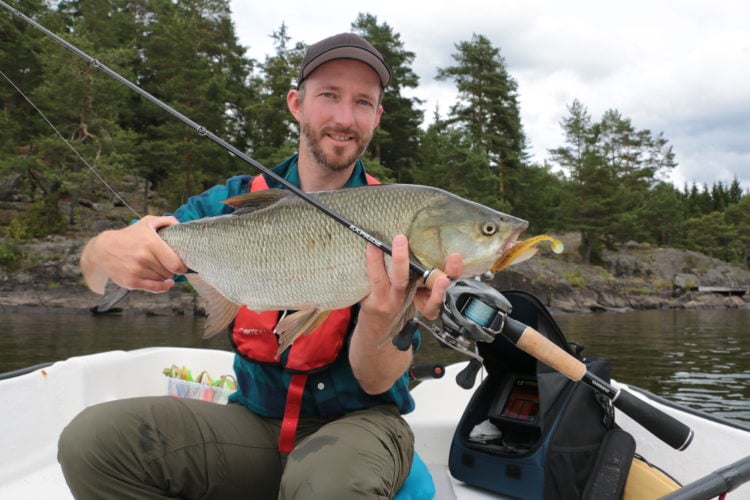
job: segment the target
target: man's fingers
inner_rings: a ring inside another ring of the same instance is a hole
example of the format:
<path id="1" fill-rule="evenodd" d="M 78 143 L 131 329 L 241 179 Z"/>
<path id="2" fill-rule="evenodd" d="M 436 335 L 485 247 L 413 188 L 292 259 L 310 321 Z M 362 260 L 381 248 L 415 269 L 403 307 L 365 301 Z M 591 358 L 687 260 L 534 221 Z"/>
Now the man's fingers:
<path id="1" fill-rule="evenodd" d="M 172 216 L 163 216 L 159 217 L 153 216 L 148 216 L 143 219 L 152 229 L 157 238 L 153 243 L 151 250 L 157 266 L 152 268 L 153 271 L 162 275 L 166 278 L 170 278 L 176 274 L 185 274 L 189 269 L 169 245 L 158 237 L 158 230 L 178 223 L 178 220 Z"/>
<path id="2" fill-rule="evenodd" d="M 392 242 L 392 250 L 391 283 L 398 291 L 402 292 L 407 290 L 410 276 L 409 265 L 409 255 L 407 238 L 403 235 L 396 235 Z"/>
<path id="3" fill-rule="evenodd" d="M 441 310 L 444 295 L 450 285 L 452 279 L 457 279 L 463 274 L 463 263 L 460 254 L 455 253 L 448 256 L 444 266 L 444 270 L 434 270 L 427 279 L 426 287 L 418 291 L 418 300 L 417 304 L 419 312 L 428 319 L 436 319 Z"/>
<path id="4" fill-rule="evenodd" d="M 432 288 L 430 291 L 430 295 L 424 304 L 420 312 L 429 320 L 433 320 L 437 318 L 441 310 L 443 301 L 443 297 L 450 284 L 450 280 L 445 276 L 438 276 L 432 284 Z"/>
<path id="5" fill-rule="evenodd" d="M 456 279 L 460 277 L 463 271 L 463 262 L 461 256 L 457 253 L 453 253 L 448 256 L 446 260 L 444 272 L 449 276 L 454 279 Z"/>
<path id="6" fill-rule="evenodd" d="M 368 243 L 366 250 L 366 271 L 373 290 L 381 287 L 387 283 L 388 278 L 384 263 L 383 252 L 373 245 Z"/>

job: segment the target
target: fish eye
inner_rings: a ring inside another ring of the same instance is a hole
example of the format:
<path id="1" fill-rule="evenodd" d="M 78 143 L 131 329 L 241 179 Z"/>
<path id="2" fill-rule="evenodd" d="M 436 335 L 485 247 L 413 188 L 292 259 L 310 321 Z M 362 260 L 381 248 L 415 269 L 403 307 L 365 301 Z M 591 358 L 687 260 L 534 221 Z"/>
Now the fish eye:
<path id="1" fill-rule="evenodd" d="M 497 232 L 498 228 L 496 224 L 494 223 L 489 222 L 483 224 L 481 229 L 483 234 L 486 236 L 491 236 L 495 234 Z"/>

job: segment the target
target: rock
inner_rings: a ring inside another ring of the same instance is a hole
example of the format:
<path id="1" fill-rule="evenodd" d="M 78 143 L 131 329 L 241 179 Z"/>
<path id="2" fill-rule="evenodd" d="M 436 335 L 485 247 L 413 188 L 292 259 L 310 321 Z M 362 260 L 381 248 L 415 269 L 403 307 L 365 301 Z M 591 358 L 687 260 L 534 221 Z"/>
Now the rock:
<path id="1" fill-rule="evenodd" d="M 708 309 L 724 307 L 725 306 L 724 297 L 718 294 L 707 293 L 696 296 L 693 300 L 688 301 L 683 305 L 687 309 Z"/>
<path id="2" fill-rule="evenodd" d="M 20 187 L 21 183 L 21 174 L 17 173 L 13 173 L 0 178 L 0 201 L 18 201 L 22 196 Z"/>
<path id="3" fill-rule="evenodd" d="M 580 264 L 576 247 L 580 239 L 575 235 L 563 235 L 560 239 L 566 244 L 566 251 L 559 256 L 543 248 L 534 258 L 497 273 L 491 282 L 497 289 L 525 291 L 532 294 L 553 311 L 576 312 L 618 311 L 634 309 L 699 308 L 750 308 L 750 297 L 727 296 L 691 290 L 689 285 L 694 282 L 703 286 L 738 286 L 750 289 L 750 272 L 697 253 L 631 243 L 614 252 L 605 251 L 603 267 Z M 90 236 L 104 229 L 124 227 L 128 216 L 126 212 L 82 220 L 81 227 L 97 228 L 74 238 L 54 237 L 25 242 L 19 245 L 24 257 L 23 262 L 12 270 L 0 266 L 0 308 L 24 307 L 59 308 L 85 312 L 98 304 L 100 297 L 90 292 L 82 282 L 78 261 L 83 247 Z M 120 306 L 122 314 L 186 315 L 206 315 L 202 300 L 178 284 L 169 293 L 155 295 L 144 292 L 132 292 Z"/>
<path id="4" fill-rule="evenodd" d="M 723 298 L 723 303 L 724 307 L 731 308 L 744 308 L 748 303 L 742 298 L 738 296 L 731 296 Z"/>
<path id="5" fill-rule="evenodd" d="M 97 234 L 103 231 L 108 230 L 115 229 L 119 229 L 125 226 L 125 225 L 122 221 L 106 219 L 99 219 L 86 224 L 85 229 L 92 234 Z"/>
<path id="6" fill-rule="evenodd" d="M 675 276 L 673 279 L 673 285 L 677 291 L 683 293 L 692 290 L 696 288 L 700 285 L 700 280 L 697 275 L 686 273 L 675 274 Z"/>

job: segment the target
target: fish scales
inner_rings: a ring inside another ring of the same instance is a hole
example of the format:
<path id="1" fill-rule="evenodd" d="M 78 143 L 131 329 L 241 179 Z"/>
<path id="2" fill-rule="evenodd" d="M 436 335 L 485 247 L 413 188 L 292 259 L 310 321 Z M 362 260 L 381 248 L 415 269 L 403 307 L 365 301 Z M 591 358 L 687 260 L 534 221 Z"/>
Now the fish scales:
<path id="1" fill-rule="evenodd" d="M 269 310 L 296 310 L 322 314 L 326 311 L 351 306 L 369 293 L 369 281 L 366 275 L 365 239 L 289 191 L 266 190 L 231 198 L 227 203 L 238 208 L 233 214 L 196 220 L 163 228 L 159 234 L 195 274 L 190 276 L 191 282 L 205 299 L 209 318 L 204 329 L 207 337 L 226 327 L 241 304 L 257 312 Z M 464 266 L 464 277 L 480 274 L 490 269 L 514 243 L 528 225 L 524 221 L 461 198 L 440 189 L 423 186 L 394 184 L 309 193 L 314 198 L 381 241 L 388 242 L 397 234 L 406 234 L 413 258 L 427 269 L 443 268 L 447 255 L 461 253 Z M 308 326 L 294 326 L 279 347 L 284 348 Z M 405 304 L 404 313 L 410 308 Z"/>
<path id="2" fill-rule="evenodd" d="M 162 230 L 160 235 L 180 256 L 189 268 L 197 272 L 207 281 L 212 284 L 229 300 L 256 310 L 314 307 L 334 309 L 350 305 L 365 296 L 369 290 L 364 257 L 365 240 L 303 200 L 291 195 L 270 206 L 242 215 L 230 215 L 197 220 Z M 370 189 L 359 188 L 310 194 L 315 198 L 380 239 L 389 242 L 397 233 L 407 234 L 413 213 L 440 194 L 429 190 L 410 189 L 400 190 L 398 196 L 386 194 L 387 186 Z"/>

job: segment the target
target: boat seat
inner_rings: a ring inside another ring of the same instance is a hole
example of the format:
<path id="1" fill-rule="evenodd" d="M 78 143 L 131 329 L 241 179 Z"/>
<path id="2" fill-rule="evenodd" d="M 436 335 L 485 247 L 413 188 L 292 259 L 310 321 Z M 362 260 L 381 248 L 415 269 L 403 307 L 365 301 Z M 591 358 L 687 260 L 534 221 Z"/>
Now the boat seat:
<path id="1" fill-rule="evenodd" d="M 415 450 L 411 468 L 408 476 L 401 488 L 394 497 L 394 500 L 430 500 L 434 497 L 436 492 L 432 477 L 426 465 Z"/>

